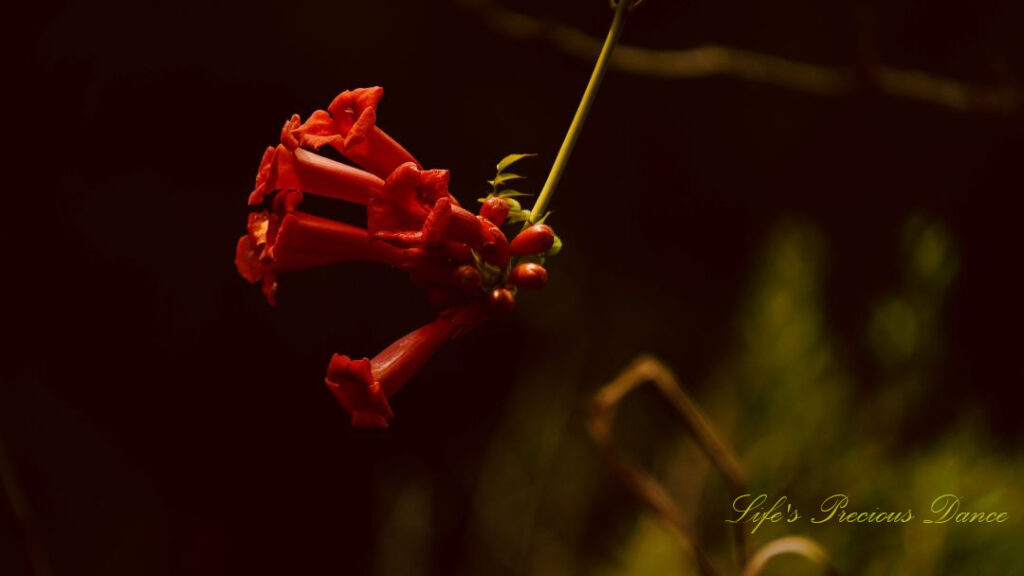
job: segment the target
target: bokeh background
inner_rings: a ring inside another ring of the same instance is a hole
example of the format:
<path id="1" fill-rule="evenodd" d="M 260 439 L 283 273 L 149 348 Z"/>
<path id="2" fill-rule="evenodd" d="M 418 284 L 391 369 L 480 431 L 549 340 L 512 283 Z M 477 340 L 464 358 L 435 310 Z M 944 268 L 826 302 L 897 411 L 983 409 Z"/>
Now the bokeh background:
<path id="1" fill-rule="evenodd" d="M 686 574 L 694 571 L 675 539 L 612 476 L 584 432 L 588 398 L 640 352 L 665 360 L 739 457 L 755 491 L 787 496 L 807 512 L 835 491 L 850 494 L 851 508 L 925 511 L 935 495 L 957 492 L 967 508 L 1010 512 L 1009 523 L 983 526 L 765 525 L 752 539 L 755 545 L 789 533 L 820 541 L 843 574 L 1024 574 L 1019 550 L 1024 502 L 1020 388 L 1024 381 L 1020 219 L 1022 128 L 1019 105 L 1000 110 L 953 107 L 886 94 L 869 80 L 872 67 L 882 64 L 1013 91 L 1024 69 L 1023 8 L 1015 2 L 719 2 L 648 0 L 628 19 L 623 44 L 670 51 L 712 43 L 855 72 L 850 90 L 828 96 L 722 74 L 684 80 L 610 71 L 552 206 L 565 251 L 551 261 L 548 288 L 520 298 L 516 313 L 449 345 L 392 402 L 397 416 L 388 432 L 354 431 L 321 382 L 331 352 L 369 356 L 431 317 L 424 298 L 398 272 L 358 263 L 286 276 L 273 310 L 231 264 L 258 160 L 290 113 L 308 114 L 348 87 L 385 86 L 378 122 L 428 166 L 451 169 L 453 193 L 466 205 L 480 196 L 498 158 L 515 151 L 540 154 L 522 166 L 533 192 L 542 185 L 590 71 L 590 62 L 550 41 L 556 24 L 601 37 L 612 15 L 605 2 L 296 2 L 231 7 L 212 2 L 65 1 L 38 5 L 21 23 L 11 93 L 24 105 L 11 114 L 4 274 L 7 339 L 0 391 L 0 446 L 5 498 L 0 506 L 0 574 L 42 574 Z M 671 490 L 724 573 L 735 573 L 729 541 L 730 496 L 658 395 L 643 390 L 624 402 L 618 422 L 621 444 Z M 498 22 L 524 23 L 496 9 L 527 17 L 542 33 L 516 37 Z M 795 559 L 778 563 L 771 573 L 820 573 Z M 341 218 L 354 212 L 310 199 L 306 207 Z"/>

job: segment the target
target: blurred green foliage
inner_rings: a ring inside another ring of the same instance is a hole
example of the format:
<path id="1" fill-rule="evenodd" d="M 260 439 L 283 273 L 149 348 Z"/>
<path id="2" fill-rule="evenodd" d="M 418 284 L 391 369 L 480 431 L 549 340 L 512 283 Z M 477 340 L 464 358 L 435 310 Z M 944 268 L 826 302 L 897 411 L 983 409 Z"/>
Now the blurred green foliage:
<path id="1" fill-rule="evenodd" d="M 764 524 L 751 539 L 754 548 L 782 535 L 801 534 L 821 542 L 842 574 L 1024 574 L 1024 564 L 1018 551 L 1024 506 L 1024 459 L 995 449 L 980 412 L 965 406 L 955 422 L 946 422 L 923 442 L 906 442 L 906 419 L 941 401 L 932 390 L 945 342 L 940 315 L 946 292 L 959 270 L 956 243 L 941 222 L 916 214 L 905 223 L 900 253 L 902 278 L 865 311 L 861 342 L 844 342 L 830 327 L 821 293 L 828 255 L 821 233 L 807 221 L 780 221 L 769 234 L 735 323 L 735 340 L 702 387 L 699 402 L 745 466 L 753 493 L 789 497 L 805 519 L 793 524 Z M 581 394 L 593 392 L 595 382 L 553 387 L 550 382 L 574 382 L 580 371 L 581 358 L 547 358 L 528 368 L 501 421 L 479 474 L 464 563 L 465 573 L 492 573 L 496 565 L 509 574 L 556 574 L 641 575 L 692 574 L 696 571 L 674 537 L 613 482 L 582 429 Z M 731 497 L 704 458 L 654 396 L 638 393 L 622 408 L 617 425 L 620 443 L 659 478 L 688 513 L 706 548 L 724 573 L 738 573 L 726 520 L 733 517 Z M 381 535 L 392 555 L 417 554 L 426 561 L 427 530 L 413 530 L 424 505 L 422 488 L 408 488 L 388 507 Z M 850 497 L 849 511 L 913 511 L 916 519 L 906 524 L 810 524 L 823 499 L 841 491 Z M 1005 524 L 923 524 L 933 498 L 948 493 L 960 495 L 964 510 L 1007 511 L 1011 517 Z M 767 574 L 820 574 L 821 569 L 791 556 L 771 562 Z M 848 351 L 853 346 L 869 351 L 873 381 L 867 382 L 852 369 Z M 380 574 L 416 574 L 381 561 Z"/>

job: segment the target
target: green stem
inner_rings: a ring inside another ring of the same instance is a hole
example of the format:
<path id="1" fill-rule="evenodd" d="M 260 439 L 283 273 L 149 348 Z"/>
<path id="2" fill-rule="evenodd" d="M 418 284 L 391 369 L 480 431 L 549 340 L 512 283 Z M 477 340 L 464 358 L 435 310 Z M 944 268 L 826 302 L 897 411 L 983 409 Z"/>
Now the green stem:
<path id="1" fill-rule="evenodd" d="M 543 216 L 567 164 L 568 158 L 578 138 L 596 95 L 597 91 L 608 65 L 613 50 L 621 33 L 626 9 L 633 0 L 619 0 L 612 23 L 591 76 L 576 113 L 543 188 L 532 210 L 528 224 L 533 224 Z"/>

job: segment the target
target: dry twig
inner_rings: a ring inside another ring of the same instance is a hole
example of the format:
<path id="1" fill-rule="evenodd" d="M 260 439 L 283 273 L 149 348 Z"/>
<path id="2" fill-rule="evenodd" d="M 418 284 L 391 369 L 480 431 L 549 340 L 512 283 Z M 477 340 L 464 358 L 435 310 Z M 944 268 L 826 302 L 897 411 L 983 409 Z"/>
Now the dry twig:
<path id="1" fill-rule="evenodd" d="M 620 45 L 612 56 L 610 66 L 624 72 L 658 78 L 699 78 L 720 75 L 823 95 L 845 95 L 858 88 L 875 89 L 882 93 L 933 104 L 957 110 L 971 110 L 1005 114 L 1018 113 L 1022 97 L 1018 90 L 1004 86 L 979 86 L 918 71 L 882 65 L 868 67 L 861 70 L 828 67 L 725 46 L 707 45 L 681 50 L 659 50 Z M 492 28 L 510 37 L 525 41 L 544 41 L 573 56 L 592 61 L 600 49 L 600 41 L 573 27 L 510 11 L 489 0 L 458 0 L 459 3 L 478 11 Z"/>
<path id="2" fill-rule="evenodd" d="M 708 575 L 717 573 L 706 554 L 699 545 L 697 536 L 664 486 L 649 474 L 634 464 L 614 446 L 612 428 L 616 410 L 621 401 L 632 391 L 646 383 L 653 383 L 662 396 L 676 409 L 688 431 L 725 480 L 735 495 L 746 493 L 746 479 L 743 470 L 734 454 L 718 437 L 712 426 L 680 386 L 676 377 L 667 366 L 649 355 L 640 355 L 613 380 L 602 387 L 594 396 L 590 416 L 587 423 L 589 434 L 601 450 L 610 467 L 637 499 L 649 507 L 671 528 L 685 548 L 690 551 L 702 574 Z M 742 569 L 742 576 L 758 576 L 771 559 L 784 554 L 795 554 L 826 567 L 830 575 L 837 574 L 825 550 L 811 539 L 800 536 L 789 536 L 776 539 L 764 545 L 748 561 L 746 553 L 746 531 L 739 523 L 733 525 L 738 564 Z"/>
<path id="3" fill-rule="evenodd" d="M 649 474 L 631 462 L 612 443 L 612 427 L 617 406 L 631 391 L 648 382 L 653 383 L 665 399 L 677 410 L 689 432 L 737 496 L 746 491 L 745 475 L 735 456 L 717 436 L 709 422 L 679 385 L 675 376 L 664 364 L 650 356 L 644 355 L 637 358 L 613 380 L 601 388 L 593 398 L 592 409 L 587 423 L 590 436 L 601 449 L 607 462 L 627 488 L 642 502 L 648 506 L 666 522 L 693 557 L 704 575 L 717 573 L 698 543 L 695 533 L 665 488 Z M 746 564 L 746 545 L 745 532 L 739 523 L 733 528 L 740 566 Z"/>

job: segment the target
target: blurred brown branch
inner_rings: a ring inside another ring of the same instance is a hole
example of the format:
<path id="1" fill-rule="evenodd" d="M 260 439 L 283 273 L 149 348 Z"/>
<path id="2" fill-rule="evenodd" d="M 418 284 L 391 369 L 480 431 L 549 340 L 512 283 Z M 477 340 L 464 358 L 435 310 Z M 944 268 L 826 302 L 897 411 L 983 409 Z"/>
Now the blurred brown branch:
<path id="1" fill-rule="evenodd" d="M 620 44 L 611 57 L 610 67 L 629 73 L 660 78 L 697 78 L 722 75 L 823 95 L 847 94 L 858 88 L 875 89 L 881 93 L 925 102 L 958 110 L 974 110 L 1005 114 L 1015 113 L 1020 109 L 1021 93 L 1012 87 L 974 85 L 918 71 L 879 65 L 857 70 L 822 66 L 725 46 L 707 45 L 681 50 L 658 50 Z M 600 41 L 573 27 L 510 11 L 489 0 L 456 0 L 461 4 L 477 11 L 492 28 L 508 36 L 521 40 L 539 40 L 547 42 L 566 53 L 589 61 L 593 60 L 600 48 Z"/>
<path id="2" fill-rule="evenodd" d="M 679 413 L 687 429 L 736 495 L 746 493 L 746 479 L 743 470 L 734 454 L 718 437 L 712 426 L 682 388 L 669 368 L 648 354 L 636 358 L 614 379 L 599 390 L 592 399 L 592 409 L 587 424 L 590 436 L 602 451 L 606 460 L 617 476 L 636 498 L 648 506 L 665 521 L 692 555 L 704 576 L 718 573 L 698 543 L 697 537 L 665 487 L 649 474 L 631 462 L 612 443 L 612 427 L 617 407 L 629 393 L 647 382 L 653 383 L 660 393 Z M 788 554 L 801 556 L 810 561 L 824 566 L 830 575 L 837 575 L 826 551 L 813 540 L 800 536 L 781 537 L 766 543 L 748 561 L 746 553 L 746 531 L 739 522 L 733 526 L 738 563 L 742 568 L 742 576 L 756 576 L 762 573 L 766 565 L 777 556 Z"/>
<path id="3" fill-rule="evenodd" d="M 665 521 L 692 555 L 703 575 L 718 574 L 709 559 L 700 547 L 695 533 L 663 485 L 628 459 L 612 443 L 612 427 L 616 410 L 622 399 L 635 389 L 648 382 L 653 383 L 665 399 L 676 409 L 688 431 L 721 474 L 736 496 L 746 491 L 745 475 L 735 456 L 717 436 L 714 429 L 680 386 L 674 374 L 661 362 L 651 356 L 643 355 L 638 357 L 613 380 L 602 387 L 594 396 L 590 416 L 587 423 L 589 435 L 601 450 L 610 467 L 636 498 L 649 507 Z M 746 548 L 745 533 L 740 524 L 736 524 L 734 533 L 740 566 L 746 564 Z"/>

